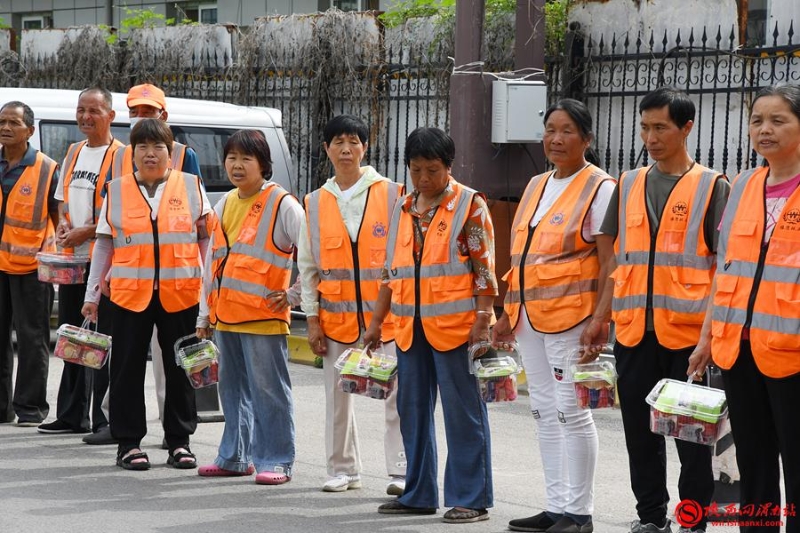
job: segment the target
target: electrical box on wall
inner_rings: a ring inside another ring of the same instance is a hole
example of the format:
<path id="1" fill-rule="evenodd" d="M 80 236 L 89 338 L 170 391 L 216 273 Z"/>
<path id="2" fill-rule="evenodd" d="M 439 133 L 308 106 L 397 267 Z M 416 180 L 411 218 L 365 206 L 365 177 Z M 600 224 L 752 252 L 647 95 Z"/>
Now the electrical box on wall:
<path id="1" fill-rule="evenodd" d="M 543 119 L 547 104 L 546 86 L 543 82 L 516 80 L 494 80 L 492 88 L 492 95 L 493 103 L 491 139 L 492 143 L 525 143 L 542 142 L 544 129 Z"/>

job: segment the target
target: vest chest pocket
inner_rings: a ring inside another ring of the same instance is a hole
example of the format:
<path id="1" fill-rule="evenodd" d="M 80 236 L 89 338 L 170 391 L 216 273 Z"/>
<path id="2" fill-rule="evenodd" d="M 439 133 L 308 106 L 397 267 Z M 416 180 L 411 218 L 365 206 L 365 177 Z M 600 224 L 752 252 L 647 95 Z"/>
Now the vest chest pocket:
<path id="1" fill-rule="evenodd" d="M 632 322 L 634 318 L 636 309 L 626 298 L 636 296 L 633 292 L 633 265 L 618 265 L 611 276 L 614 282 L 613 298 L 612 307 L 613 305 L 612 317 L 615 323 L 620 324 L 628 324 Z"/>
<path id="2" fill-rule="evenodd" d="M 549 311 L 566 308 L 582 306 L 582 296 L 579 285 L 581 274 L 580 264 L 576 262 L 570 262 L 561 264 L 543 263 L 533 267 L 537 282 L 536 291 L 539 295 L 537 301 L 542 311 Z"/>
<path id="3" fill-rule="evenodd" d="M 15 200 L 11 208 L 7 214 L 7 217 L 11 217 L 25 221 L 31 221 L 33 217 L 35 209 L 35 205 L 31 202 L 27 202 Z"/>
<path id="4" fill-rule="evenodd" d="M 370 249 L 370 266 L 375 267 L 382 267 L 385 265 L 386 257 L 386 248 L 374 247 Z"/>
<path id="5" fill-rule="evenodd" d="M 675 319 L 687 313 L 698 314 L 701 316 L 688 322 L 684 320 L 678 320 L 679 323 L 702 323 L 707 301 L 706 298 L 710 292 L 711 284 L 711 276 L 710 271 L 707 271 L 684 267 L 670 266 L 669 268 L 672 281 L 672 289 L 671 296 L 679 300 L 683 300 L 686 308 L 676 312 Z M 690 305 L 693 301 L 696 305 Z"/>
<path id="6" fill-rule="evenodd" d="M 723 338 L 729 335 L 744 322 L 746 310 L 742 309 L 736 309 L 732 307 L 735 292 L 738 282 L 738 277 L 719 273 L 715 278 L 715 292 L 712 294 L 714 311 L 711 333 L 713 337 Z M 738 321 L 736 318 L 737 313 L 740 315 Z"/>
<path id="7" fill-rule="evenodd" d="M 168 227 L 168 231 L 173 232 L 191 232 L 192 228 L 192 222 L 191 215 L 183 214 L 185 215 L 171 215 L 167 217 Z"/>
<path id="8" fill-rule="evenodd" d="M 269 269 L 269 265 L 263 262 L 239 258 L 233 265 L 230 278 L 223 276 L 222 286 L 229 288 L 226 299 L 249 306 L 254 306 L 253 298 L 258 298 L 258 308 L 266 308 L 266 296 L 270 292 L 266 285 Z"/>

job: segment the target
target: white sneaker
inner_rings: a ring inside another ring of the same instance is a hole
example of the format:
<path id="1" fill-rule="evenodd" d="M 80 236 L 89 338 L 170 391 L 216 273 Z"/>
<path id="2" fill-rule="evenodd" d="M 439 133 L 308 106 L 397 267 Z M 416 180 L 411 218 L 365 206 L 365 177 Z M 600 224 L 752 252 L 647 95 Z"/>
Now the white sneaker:
<path id="1" fill-rule="evenodd" d="M 346 491 L 349 489 L 358 489 L 362 487 L 360 475 L 338 475 L 338 476 L 331 478 L 323 485 L 322 490 L 326 492 L 341 492 Z"/>
<path id="2" fill-rule="evenodd" d="M 404 492 L 405 488 L 405 479 L 398 477 L 393 477 L 387 485 L 386 490 L 386 495 L 397 496 L 402 496 Z"/>

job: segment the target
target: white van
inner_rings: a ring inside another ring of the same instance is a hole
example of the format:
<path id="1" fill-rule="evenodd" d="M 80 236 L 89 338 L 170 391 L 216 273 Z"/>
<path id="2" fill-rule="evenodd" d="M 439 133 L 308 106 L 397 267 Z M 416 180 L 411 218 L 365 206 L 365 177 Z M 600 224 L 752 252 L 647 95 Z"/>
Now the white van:
<path id="1" fill-rule="evenodd" d="M 168 121 L 176 140 L 191 147 L 197 152 L 202 176 L 210 200 L 214 205 L 220 196 L 231 188 L 224 169 L 223 148 L 228 138 L 239 129 L 258 129 L 264 132 L 270 147 L 273 166 L 273 180 L 287 190 L 296 194 L 296 188 L 291 181 L 291 158 L 282 128 L 280 111 L 272 108 L 239 106 L 225 103 L 167 97 Z M 34 111 L 36 132 L 30 141 L 32 145 L 61 164 L 70 144 L 85 139 L 76 125 L 75 115 L 80 91 L 72 90 L 21 88 L 0 88 L 0 106 L 10 101 L 22 101 Z M 130 125 L 125 93 L 112 93 L 116 117 L 112 125 L 112 135 L 123 142 L 128 143 Z"/>

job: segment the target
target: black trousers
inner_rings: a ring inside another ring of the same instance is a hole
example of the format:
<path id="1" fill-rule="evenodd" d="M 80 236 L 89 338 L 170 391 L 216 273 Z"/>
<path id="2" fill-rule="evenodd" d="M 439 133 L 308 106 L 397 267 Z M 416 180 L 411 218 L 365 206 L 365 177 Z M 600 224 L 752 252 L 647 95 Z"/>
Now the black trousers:
<path id="1" fill-rule="evenodd" d="M 629 462 L 632 489 L 637 501 L 637 513 L 642 523 L 652 523 L 662 526 L 667 516 L 669 498 L 667 487 L 666 451 L 665 438 L 650 431 L 649 408 L 645 398 L 660 379 L 670 378 L 682 381 L 687 381 L 688 358 L 694 348 L 676 351 L 668 350 L 659 344 L 654 332 L 646 332 L 642 342 L 634 348 L 625 347 L 617 342 L 614 350 L 618 375 L 618 389 Z M 675 439 L 681 466 L 678 484 L 680 500 L 687 499 L 696 501 L 705 509 L 710 503 L 715 489 L 711 461 L 711 447 Z M 694 528 L 705 529 L 705 518 Z"/>
<path id="2" fill-rule="evenodd" d="M 729 409 L 729 416 L 736 449 L 736 456 L 741 478 L 741 508 L 743 521 L 768 522 L 785 521 L 787 533 L 800 533 L 800 520 L 795 516 L 784 516 L 784 509 L 794 509 L 796 515 L 800 510 L 800 425 L 797 420 L 800 409 L 800 374 L 778 379 L 766 377 L 758 370 L 753 357 L 749 341 L 742 341 L 738 358 L 730 370 L 722 372 Z M 777 532 L 781 529 L 776 525 L 740 526 L 740 531 L 745 533 L 766 532 Z M 781 503 L 779 457 L 783 466 L 786 503 Z M 779 515 L 755 516 L 755 512 L 750 514 L 751 509 L 757 512 L 761 508 L 776 511 Z"/>
<path id="3" fill-rule="evenodd" d="M 74 429 L 91 429 L 95 431 L 109 424 L 101 408 L 102 402 L 109 384 L 109 364 L 100 369 L 93 369 L 65 361 L 58 392 L 56 413 L 58 419 Z M 79 327 L 84 321 L 81 311 L 84 301 L 86 284 L 59 285 L 59 324 L 70 324 Z M 111 334 L 111 324 L 110 301 L 102 295 L 99 305 L 97 331 L 106 334 Z"/>
<path id="4" fill-rule="evenodd" d="M 12 422 L 16 413 L 18 420 L 26 422 L 42 422 L 47 416 L 50 408 L 46 399 L 50 350 L 49 346 L 50 326 L 50 315 L 53 303 L 53 288 L 51 284 L 39 282 L 37 272 L 19 275 L 0 272 L 0 422 Z M 12 384 L 14 357 L 11 342 L 12 323 L 17 335 L 17 368 L 16 383 Z"/>
<path id="5" fill-rule="evenodd" d="M 111 433 L 119 442 L 119 450 L 124 451 L 138 447 L 147 430 L 145 406 L 144 385 L 148 351 L 154 324 L 158 329 L 158 341 L 162 348 L 165 376 L 165 403 L 162 423 L 167 443 L 171 449 L 189 444 L 189 435 L 194 433 L 197 423 L 197 415 L 194 391 L 185 373 L 175 362 L 174 343 L 180 338 L 194 332 L 199 305 L 174 313 L 165 311 L 159 299 L 158 291 L 154 291 L 154 295 L 148 307 L 142 312 L 130 311 L 111 302 L 112 314 L 112 354 L 110 362 L 110 386 L 109 413 Z"/>

